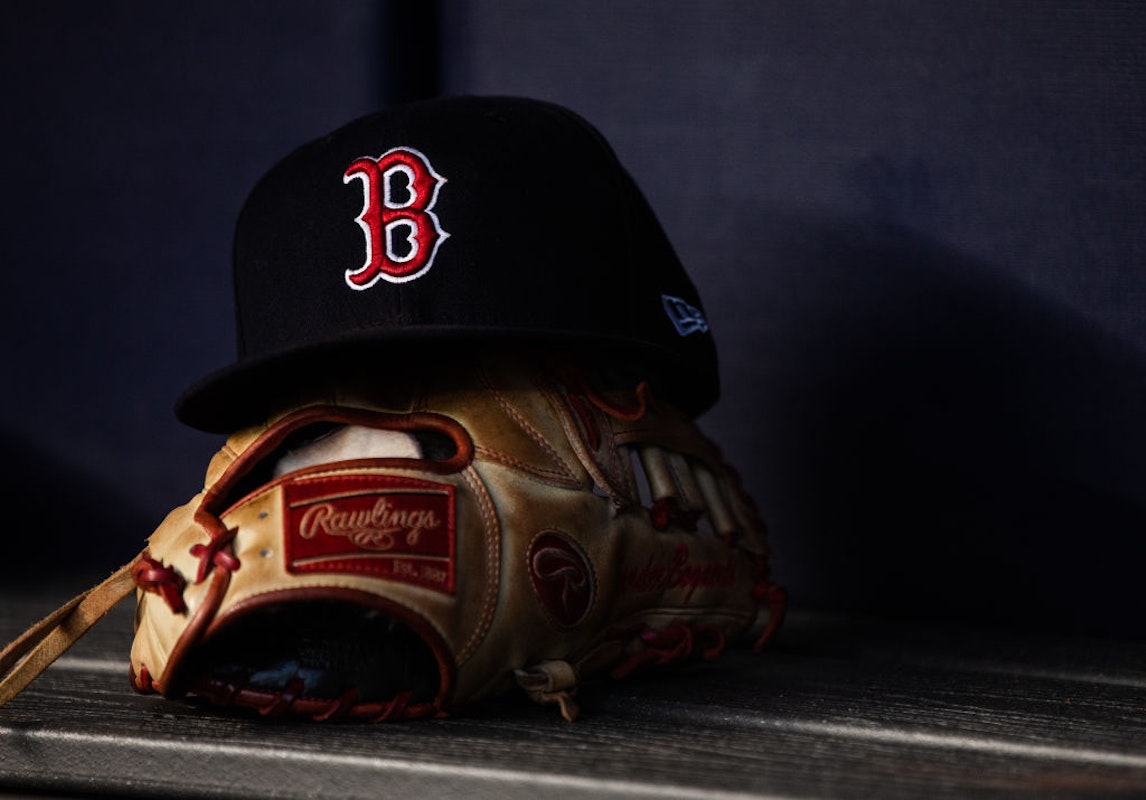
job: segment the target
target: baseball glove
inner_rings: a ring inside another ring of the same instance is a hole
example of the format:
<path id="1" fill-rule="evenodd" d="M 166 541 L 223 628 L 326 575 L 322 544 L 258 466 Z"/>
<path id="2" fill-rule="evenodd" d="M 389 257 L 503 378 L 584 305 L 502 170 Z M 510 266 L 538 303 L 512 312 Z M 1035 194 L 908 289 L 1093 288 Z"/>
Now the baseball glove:
<path id="1" fill-rule="evenodd" d="M 570 362 L 489 356 L 366 390 L 345 385 L 323 397 L 298 397 L 265 424 L 233 434 L 208 467 L 205 490 L 166 517 L 135 562 L 112 577 L 113 589 L 133 583 L 139 597 L 130 673 L 136 689 L 175 698 L 191 695 L 272 715 L 380 721 L 440 716 L 518 685 L 537 702 L 558 704 L 567 720 L 577 716 L 574 694 L 583 679 L 600 674 L 619 678 L 645 667 L 719 655 L 729 640 L 755 632 L 757 650 L 776 631 L 784 615 L 784 591 L 770 581 L 766 530 L 730 468 L 692 422 L 659 399 L 648 383 L 593 377 Z M 50 640 L 62 621 L 49 618 L 33 638 Z M 33 646 L 26 642 L 3 654 L 6 669 Z M 72 612 L 91 600 L 81 595 Z"/>

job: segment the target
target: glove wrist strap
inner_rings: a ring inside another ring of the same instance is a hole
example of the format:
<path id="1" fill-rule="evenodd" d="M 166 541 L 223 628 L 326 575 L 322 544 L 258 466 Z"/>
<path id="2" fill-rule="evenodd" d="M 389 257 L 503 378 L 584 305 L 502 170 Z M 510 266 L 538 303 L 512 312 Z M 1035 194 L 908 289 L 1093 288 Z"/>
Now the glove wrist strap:
<path id="1" fill-rule="evenodd" d="M 0 707 L 14 698 L 135 588 L 132 573 L 134 560 L 119 569 L 100 584 L 80 594 L 32 626 L 0 652 Z"/>

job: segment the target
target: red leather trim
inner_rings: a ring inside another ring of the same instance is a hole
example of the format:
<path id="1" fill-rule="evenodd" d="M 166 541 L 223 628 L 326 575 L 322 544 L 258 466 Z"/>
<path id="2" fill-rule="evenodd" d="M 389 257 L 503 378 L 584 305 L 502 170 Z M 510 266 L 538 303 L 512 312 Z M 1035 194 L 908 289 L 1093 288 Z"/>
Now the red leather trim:
<path id="1" fill-rule="evenodd" d="M 438 662 L 440 687 L 432 706 L 437 711 L 444 709 L 452 696 L 456 680 L 456 672 L 454 658 L 444 638 L 427 620 L 415 611 L 394 601 L 358 590 L 339 587 L 311 587 L 296 589 L 285 589 L 256 595 L 237 603 L 210 623 L 202 637 L 205 641 L 243 617 L 249 611 L 267 605 L 315 600 L 339 600 L 377 609 L 409 627 L 428 645 Z M 316 714 L 329 708 L 330 700 L 311 698 Z M 295 703 L 296 708 L 309 699 L 300 697 Z M 355 717 L 371 715 L 364 713 L 350 715 Z"/>
<path id="2" fill-rule="evenodd" d="M 217 705 L 242 707 L 254 710 L 266 716 L 288 715 L 296 717 L 307 717 L 317 722 L 349 720 L 359 722 L 383 722 L 447 716 L 435 703 L 408 704 L 408 695 L 400 694 L 391 701 L 358 702 L 352 693 L 336 699 L 327 699 L 288 695 L 283 692 L 275 692 L 252 686 L 233 686 L 210 682 L 195 691 Z"/>
<path id="3" fill-rule="evenodd" d="M 200 508 L 196 513 L 196 521 L 201 523 L 200 512 L 222 516 L 218 507 L 228 496 L 232 487 L 251 469 L 283 443 L 288 435 L 305 426 L 317 422 L 332 422 L 405 432 L 420 430 L 433 430 L 448 436 L 455 444 L 456 452 L 451 458 L 444 461 L 402 458 L 367 459 L 335 463 L 409 469 L 443 474 L 458 473 L 472 462 L 474 455 L 474 444 L 469 434 L 459 423 L 445 416 L 429 413 L 397 414 L 331 406 L 312 406 L 289 415 L 276 423 L 263 433 L 255 443 L 236 458 L 219 479 L 207 492 Z"/>
<path id="4" fill-rule="evenodd" d="M 153 679 L 153 687 L 167 699 L 177 699 L 188 692 L 181 669 L 187 665 L 187 653 L 197 645 L 207 627 L 213 622 L 228 588 L 232 573 L 226 569 L 218 569 L 213 572 L 213 577 L 202 604 L 195 612 L 177 641 L 167 660 L 168 667 L 160 678 Z"/>

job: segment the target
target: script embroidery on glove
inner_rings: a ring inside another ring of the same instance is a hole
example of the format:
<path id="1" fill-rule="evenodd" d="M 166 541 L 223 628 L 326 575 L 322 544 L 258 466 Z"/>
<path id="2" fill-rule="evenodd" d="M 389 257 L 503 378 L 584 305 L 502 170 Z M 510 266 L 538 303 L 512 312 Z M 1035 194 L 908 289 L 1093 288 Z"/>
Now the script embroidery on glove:
<path id="1" fill-rule="evenodd" d="M 389 580 L 415 584 L 453 594 L 455 577 L 456 509 L 453 485 L 392 475 L 344 474 L 333 476 L 301 476 L 283 483 L 287 514 L 285 529 L 286 568 L 291 573 L 324 572 L 375 575 Z"/>
<path id="2" fill-rule="evenodd" d="M 685 601 L 690 601 L 696 589 L 732 587 L 736 581 L 736 559 L 730 555 L 726 562 L 699 563 L 691 561 L 689 545 L 682 543 L 677 546 L 673 552 L 671 559 L 657 562 L 652 554 L 644 566 L 626 569 L 622 579 L 623 590 L 630 592 L 645 592 L 664 591 L 681 588 L 685 589 Z"/>
<path id="3" fill-rule="evenodd" d="M 392 550 L 396 542 L 396 535 L 405 532 L 404 541 L 409 546 L 417 545 L 423 531 L 437 529 L 443 523 L 433 509 L 397 509 L 386 497 L 380 497 L 370 510 L 339 509 L 332 503 L 323 503 L 310 506 L 303 515 L 299 525 L 299 536 L 305 539 L 312 539 L 320 533 L 330 536 L 345 536 L 356 545 L 365 549 L 384 551 Z"/>

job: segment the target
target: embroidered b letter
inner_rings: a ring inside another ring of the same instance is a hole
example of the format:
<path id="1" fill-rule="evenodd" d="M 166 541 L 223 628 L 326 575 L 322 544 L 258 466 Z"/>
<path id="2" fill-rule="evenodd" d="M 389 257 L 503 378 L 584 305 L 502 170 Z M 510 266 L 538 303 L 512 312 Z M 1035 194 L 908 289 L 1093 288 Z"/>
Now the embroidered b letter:
<path id="1" fill-rule="evenodd" d="M 366 242 L 364 263 L 359 269 L 345 271 L 347 285 L 356 290 L 370 289 L 380 278 L 393 283 L 402 283 L 418 278 L 430 269 L 439 246 L 449 235 L 441 227 L 433 210 L 439 189 L 447 180 L 435 172 L 426 156 L 414 148 L 399 147 L 390 150 L 377 158 L 363 157 L 357 159 L 344 171 L 344 184 L 356 179 L 362 180 L 364 201 L 362 211 L 355 220 L 364 231 Z"/>

